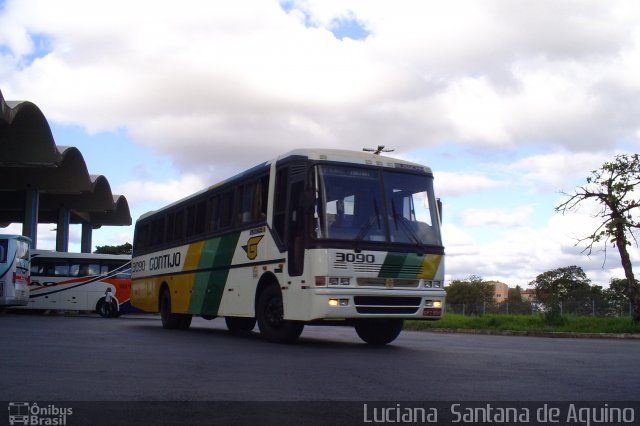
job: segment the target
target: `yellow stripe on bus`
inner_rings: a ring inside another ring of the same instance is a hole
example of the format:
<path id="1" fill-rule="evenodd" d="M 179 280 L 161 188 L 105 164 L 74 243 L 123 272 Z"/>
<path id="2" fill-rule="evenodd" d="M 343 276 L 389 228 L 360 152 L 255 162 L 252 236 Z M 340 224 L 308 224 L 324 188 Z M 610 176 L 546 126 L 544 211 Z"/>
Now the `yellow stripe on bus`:
<path id="1" fill-rule="evenodd" d="M 440 255 L 426 254 L 424 258 L 421 268 L 421 272 L 416 277 L 420 279 L 425 279 L 432 280 L 435 276 L 441 261 L 442 256 Z"/>

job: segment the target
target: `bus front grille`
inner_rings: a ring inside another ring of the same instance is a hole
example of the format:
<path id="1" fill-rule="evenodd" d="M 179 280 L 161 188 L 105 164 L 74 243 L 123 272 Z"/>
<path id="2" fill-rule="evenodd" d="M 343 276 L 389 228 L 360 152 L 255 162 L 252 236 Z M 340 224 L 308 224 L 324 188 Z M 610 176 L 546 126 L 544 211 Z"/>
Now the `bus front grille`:
<path id="1" fill-rule="evenodd" d="M 363 277 L 357 277 L 357 285 L 363 287 L 382 287 L 405 288 L 418 288 L 421 280 L 413 279 L 393 279 L 392 284 L 385 278 Z"/>
<path id="2" fill-rule="evenodd" d="M 382 296 L 354 296 L 354 302 L 357 312 L 363 314 L 414 314 L 420 309 L 421 303 L 421 298 L 419 297 Z"/>

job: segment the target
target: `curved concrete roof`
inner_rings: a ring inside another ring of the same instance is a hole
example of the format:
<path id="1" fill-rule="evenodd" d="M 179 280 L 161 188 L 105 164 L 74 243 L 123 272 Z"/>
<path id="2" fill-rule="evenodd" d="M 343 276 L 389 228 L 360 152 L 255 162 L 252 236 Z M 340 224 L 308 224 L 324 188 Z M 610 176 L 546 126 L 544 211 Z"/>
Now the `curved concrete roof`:
<path id="1" fill-rule="evenodd" d="M 104 225 L 131 225 L 132 221 L 127 200 L 123 195 L 113 195 L 107 177 L 90 175 L 82 153 L 75 147 L 58 146 L 54 141 L 49 124 L 40 109 L 33 103 L 26 101 L 5 101 L 0 91 L 0 224 L 24 221 L 25 197 L 25 190 L 35 189 L 40 192 L 38 223 L 57 223 L 59 208 L 68 208 L 71 212 L 70 223 L 90 223 L 94 229 Z"/>

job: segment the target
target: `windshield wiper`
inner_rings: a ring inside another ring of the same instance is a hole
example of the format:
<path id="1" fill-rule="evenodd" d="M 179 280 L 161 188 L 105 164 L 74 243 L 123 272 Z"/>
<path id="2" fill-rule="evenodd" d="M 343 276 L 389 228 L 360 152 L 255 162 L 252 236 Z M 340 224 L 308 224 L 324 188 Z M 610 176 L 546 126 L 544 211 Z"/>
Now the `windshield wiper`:
<path id="1" fill-rule="evenodd" d="M 415 243 L 418 248 L 418 254 L 426 254 L 426 247 L 422 243 L 419 238 L 415 231 L 406 221 L 404 217 L 396 212 L 394 200 L 391 200 L 392 208 L 392 213 L 396 229 L 401 228 L 408 237 Z M 400 227 L 397 225 L 400 224 Z"/>
<path id="2" fill-rule="evenodd" d="M 370 215 L 368 220 L 364 223 L 354 240 L 354 246 L 355 252 L 360 252 L 359 244 L 364 238 L 368 233 L 371 228 L 377 219 L 379 229 L 380 227 L 380 220 L 379 211 L 376 200 L 373 200 L 374 206 L 374 212 Z"/>

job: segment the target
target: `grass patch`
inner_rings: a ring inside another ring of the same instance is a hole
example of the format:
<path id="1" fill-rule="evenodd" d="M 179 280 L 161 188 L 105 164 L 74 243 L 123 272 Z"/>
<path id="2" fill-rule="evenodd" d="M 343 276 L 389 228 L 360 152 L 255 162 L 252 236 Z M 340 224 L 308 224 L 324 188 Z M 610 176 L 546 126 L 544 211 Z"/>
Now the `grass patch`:
<path id="1" fill-rule="evenodd" d="M 441 321 L 405 321 L 405 330 L 421 330 L 437 328 L 443 329 L 476 329 L 510 331 L 572 332 L 587 333 L 640 333 L 640 325 L 634 323 L 630 317 L 593 317 L 563 316 L 561 321 L 550 323 L 544 317 L 537 315 L 502 315 L 490 314 L 478 316 L 468 316 L 446 313 Z"/>

